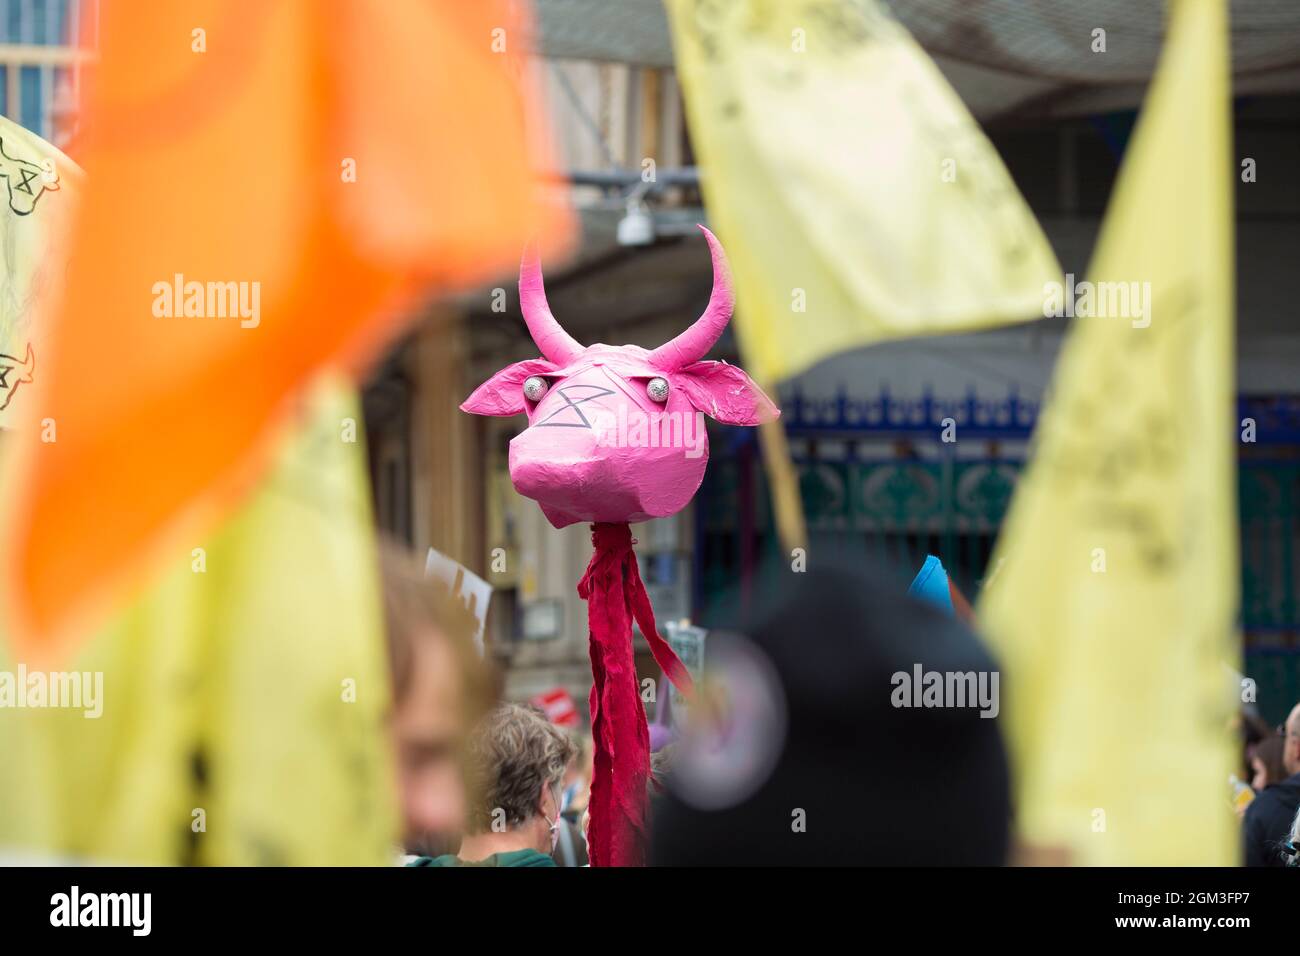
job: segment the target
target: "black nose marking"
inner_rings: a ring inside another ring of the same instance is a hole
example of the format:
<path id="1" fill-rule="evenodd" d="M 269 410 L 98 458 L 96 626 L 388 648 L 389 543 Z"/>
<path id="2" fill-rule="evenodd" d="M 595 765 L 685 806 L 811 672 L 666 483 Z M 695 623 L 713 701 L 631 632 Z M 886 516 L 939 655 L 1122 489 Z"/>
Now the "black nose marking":
<path id="1" fill-rule="evenodd" d="M 574 384 L 555 388 L 551 392 L 560 396 L 566 404 L 562 405 L 541 421 L 534 423 L 533 427 L 579 427 L 592 428 L 591 423 L 579 406 L 595 399 L 614 394 L 615 390 L 596 385 Z M 571 410 L 578 420 L 556 421 L 556 417 Z M 585 395 L 577 390 L 588 390 Z"/>

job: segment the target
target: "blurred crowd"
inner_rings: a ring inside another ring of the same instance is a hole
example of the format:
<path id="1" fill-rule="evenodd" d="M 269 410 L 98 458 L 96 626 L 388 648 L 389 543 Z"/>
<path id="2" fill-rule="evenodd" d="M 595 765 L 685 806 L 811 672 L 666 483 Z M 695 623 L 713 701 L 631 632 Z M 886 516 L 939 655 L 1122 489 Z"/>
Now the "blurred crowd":
<path id="1" fill-rule="evenodd" d="M 1241 781 L 1234 781 L 1238 789 L 1238 811 L 1242 818 L 1244 861 L 1247 866 L 1300 866 L 1300 703 L 1296 703 L 1284 724 L 1273 728 L 1253 710 L 1242 711 L 1241 722 L 1243 764 Z"/>
<path id="2" fill-rule="evenodd" d="M 845 563 L 777 590 L 739 634 L 716 634 L 710 656 L 711 676 L 697 688 L 700 713 L 715 705 L 720 718 L 695 720 L 697 733 L 655 741 L 649 860 L 665 865 L 994 864 L 1070 861 L 1046 849 L 1014 846 L 1008 763 L 997 722 L 958 708 L 899 710 L 882 695 L 863 694 L 917 655 L 917 640 L 924 641 L 927 664 L 965 670 L 994 666 L 967 623 L 883 585 L 871 571 Z M 593 769 L 591 736 L 555 726 L 536 706 L 500 702 L 494 676 L 473 646 L 474 621 L 450 595 L 432 590 L 419 561 L 395 547 L 384 548 L 383 571 L 389 650 L 396 699 L 392 719 L 405 830 L 399 861 L 410 866 L 586 866 L 586 812 Z M 1300 865 L 1300 709 L 1298 703 L 1283 726 L 1271 728 L 1252 710 L 1241 713 L 1242 762 L 1236 795 L 1246 865 Z"/>

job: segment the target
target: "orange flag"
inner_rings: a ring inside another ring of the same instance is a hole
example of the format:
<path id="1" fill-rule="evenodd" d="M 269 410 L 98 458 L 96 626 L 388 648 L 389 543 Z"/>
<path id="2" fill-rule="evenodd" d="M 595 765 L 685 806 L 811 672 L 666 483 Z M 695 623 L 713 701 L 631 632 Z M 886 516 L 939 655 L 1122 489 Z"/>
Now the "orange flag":
<path id="1" fill-rule="evenodd" d="M 26 425 L 7 449 L 9 515 L 0 541 L 4 594 L 18 651 L 25 656 L 68 649 L 157 560 L 184 554 L 250 488 L 303 387 L 328 368 L 356 372 L 396 335 L 426 290 L 470 285 L 510 269 L 527 237 L 563 243 L 570 227 L 567 213 L 538 196 L 537 106 L 522 80 L 523 25 L 505 0 L 336 0 L 328 4 L 305 0 L 133 0 L 104 5 L 100 50 L 78 150 L 88 177 L 61 308 L 48 317 L 48 354 Z"/>

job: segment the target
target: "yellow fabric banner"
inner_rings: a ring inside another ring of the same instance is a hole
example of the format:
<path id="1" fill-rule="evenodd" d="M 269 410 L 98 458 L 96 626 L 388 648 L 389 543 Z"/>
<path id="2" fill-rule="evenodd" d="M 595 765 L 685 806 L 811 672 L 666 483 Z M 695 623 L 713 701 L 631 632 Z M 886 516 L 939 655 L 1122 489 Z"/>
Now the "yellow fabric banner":
<path id="1" fill-rule="evenodd" d="M 391 760 L 384 723 L 390 696 L 358 403 L 349 393 L 331 386 L 317 393 L 301 431 L 288 441 L 264 484 L 206 544 L 178 557 L 177 566 L 56 674 L 26 668 L 3 649 L 0 664 L 0 854 L 50 855 L 119 863 L 249 865 L 391 864 L 398 836 Z"/>
<path id="2" fill-rule="evenodd" d="M 45 325 L 35 317 L 38 310 L 50 310 L 55 304 L 51 297 L 61 288 L 66 274 L 69 245 L 65 237 L 85 179 L 81 168 L 57 148 L 7 118 L 0 117 L 0 238 L 0 428 L 13 428 L 19 417 L 15 411 L 35 394 L 31 386 L 41 367 L 45 345 L 36 332 Z"/>
<path id="3" fill-rule="evenodd" d="M 1020 834 L 1030 844 L 1067 848 L 1076 863 L 1114 865 L 1224 865 L 1237 859 L 1237 835 L 1227 782 L 1233 763 L 1229 722 L 1235 705 L 1229 669 L 1239 667 L 1235 625 L 1238 597 L 1234 427 L 1234 335 L 1231 106 L 1227 17 L 1224 0 L 1172 0 L 1165 49 L 1115 187 L 1087 283 L 1061 291 L 1076 315 L 1037 432 L 1032 463 L 1023 476 L 995 553 L 978 614 L 1004 665 L 1004 715 L 1013 749 Z"/>
<path id="4" fill-rule="evenodd" d="M 678 69 L 711 222 L 726 246 L 737 284 L 739 338 L 747 369 L 762 384 L 772 384 L 838 352 L 892 338 L 962 331 L 1042 317 L 1044 283 L 1059 279 L 1060 268 L 1041 230 L 989 141 L 939 71 L 902 26 L 877 3 L 834 0 L 813 5 L 751 0 L 722 4 L 693 0 L 668 0 Z"/>

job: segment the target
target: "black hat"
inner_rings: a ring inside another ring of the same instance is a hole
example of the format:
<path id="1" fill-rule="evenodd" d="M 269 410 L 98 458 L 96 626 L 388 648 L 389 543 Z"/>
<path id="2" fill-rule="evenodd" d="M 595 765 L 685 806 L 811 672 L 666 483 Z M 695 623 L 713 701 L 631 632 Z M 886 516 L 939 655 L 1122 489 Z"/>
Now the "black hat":
<path id="1" fill-rule="evenodd" d="M 658 865 L 991 865 L 1006 861 L 1010 825 L 1008 766 L 996 716 L 999 685 L 994 659 L 966 625 L 904 594 L 905 585 L 862 560 L 814 546 L 805 572 L 770 568 L 756 592 L 770 596 L 741 633 L 708 635 L 703 693 L 691 716 L 701 728 L 677 745 L 665 793 L 656 799 L 651 860 Z"/>

